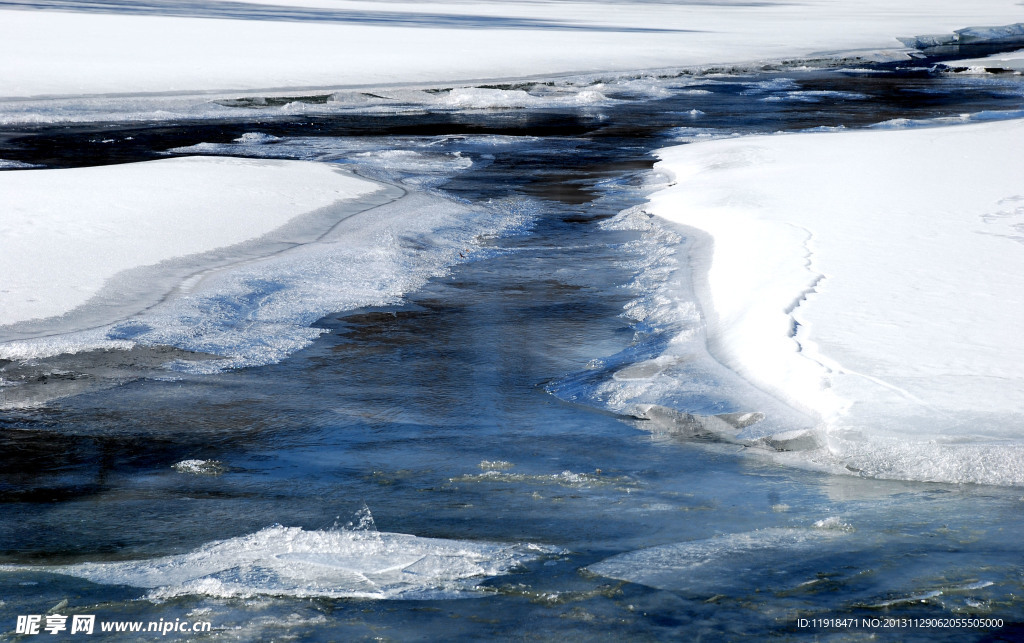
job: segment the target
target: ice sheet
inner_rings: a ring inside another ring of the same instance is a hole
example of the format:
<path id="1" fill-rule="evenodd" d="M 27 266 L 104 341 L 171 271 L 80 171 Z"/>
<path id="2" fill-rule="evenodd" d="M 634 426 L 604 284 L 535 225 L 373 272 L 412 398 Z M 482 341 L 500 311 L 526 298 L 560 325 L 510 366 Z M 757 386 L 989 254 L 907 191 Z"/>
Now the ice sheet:
<path id="1" fill-rule="evenodd" d="M 95 297 L 115 275 L 134 269 L 234 245 L 262 237 L 301 216 L 381 190 L 381 185 L 352 176 L 336 166 L 303 162 L 205 157 L 191 157 L 113 166 L 75 169 L 9 171 L 0 174 L 0 236 L 5 250 L 0 257 L 0 274 L 4 274 L 0 298 L 0 326 L 64 315 Z"/>
<path id="2" fill-rule="evenodd" d="M 295 87 L 333 87 L 534 76 L 575 72 L 663 68 L 813 56 L 836 51 L 890 52 L 904 48 L 894 37 L 945 32 L 971 25 L 1002 25 L 1021 20 L 1019 6 L 1014 0 L 979 0 L 968 5 L 953 0 L 843 3 L 829 1 L 733 3 L 544 2 L 426 3 L 387 4 L 339 1 L 300 20 L 270 15 L 248 15 L 235 4 L 235 19 L 218 19 L 197 9 L 191 14 L 205 17 L 178 17 L 166 11 L 142 11 L 127 2 L 123 11 L 100 12 L 84 3 L 62 3 L 65 11 L 4 9 L 0 18 L 0 60 L 18 63 L 0 66 L 0 93 L 5 97 L 213 91 Z"/>
<path id="3" fill-rule="evenodd" d="M 798 456 L 877 477 L 1024 485 L 1024 283 L 1024 161 L 1018 153 L 1024 143 L 1024 121 L 1016 120 L 951 127 L 784 135 L 703 142 L 661 150 L 658 170 L 671 174 L 675 183 L 651 197 L 651 211 L 685 227 L 712 354 L 752 383 L 819 419 L 827 449 Z"/>

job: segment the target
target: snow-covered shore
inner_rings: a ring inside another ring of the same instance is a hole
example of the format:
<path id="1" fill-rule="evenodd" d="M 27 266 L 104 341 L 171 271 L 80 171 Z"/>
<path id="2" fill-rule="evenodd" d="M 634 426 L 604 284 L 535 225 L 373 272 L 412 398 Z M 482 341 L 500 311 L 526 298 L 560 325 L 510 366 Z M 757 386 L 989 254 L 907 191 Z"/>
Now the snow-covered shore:
<path id="1" fill-rule="evenodd" d="M 712 353 L 751 382 L 820 419 L 832 454 L 849 467 L 881 477 L 1024 484 L 1024 231 L 1024 158 L 1024 121 L 1017 120 L 952 127 L 767 136 L 715 141 L 662 149 L 658 169 L 673 176 L 674 184 L 651 197 L 652 212 L 691 229 L 694 265 Z"/>
<path id="2" fill-rule="evenodd" d="M 1012 0 L 865 2 L 802 1 L 666 3 L 577 1 L 569 2 L 385 3 L 342 0 L 335 2 L 273 2 L 305 9 L 289 18 L 284 11 L 265 15 L 266 3 L 234 4 L 230 18 L 199 6 L 190 9 L 131 8 L 99 10 L 85 3 L 55 3 L 67 9 L 0 9 L 0 98 L 186 92 L 392 84 L 506 78 L 594 71 L 630 70 L 801 58 L 837 52 L 891 52 L 905 49 L 896 37 L 948 32 L 965 26 L 1010 24 L 1022 20 L 1020 5 Z"/>

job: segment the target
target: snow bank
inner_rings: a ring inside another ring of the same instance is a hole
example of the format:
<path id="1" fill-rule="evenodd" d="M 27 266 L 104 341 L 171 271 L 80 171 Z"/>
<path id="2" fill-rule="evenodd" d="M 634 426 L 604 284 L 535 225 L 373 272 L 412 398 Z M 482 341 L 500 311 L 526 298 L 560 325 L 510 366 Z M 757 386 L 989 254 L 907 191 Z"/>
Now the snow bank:
<path id="1" fill-rule="evenodd" d="M 213 9 L 199 6 L 144 10 L 129 5 L 107 14 L 86 3 L 60 2 L 66 10 L 0 10 L 0 76 L 0 96 L 9 97 L 159 92 L 233 91 L 258 88 L 327 87 L 445 81 L 729 63 L 819 55 L 823 52 L 902 49 L 895 37 L 927 33 L 949 33 L 966 25 L 1002 25 L 1020 21 L 1020 6 L 1013 0 L 980 0 L 971 3 L 921 0 L 846 2 L 810 0 L 796 4 L 780 0 L 752 3 L 692 3 L 582 2 L 375 3 L 341 0 L 329 3 L 290 3 L 310 7 L 300 19 L 272 13 L 262 4 L 233 4 L 232 19 L 214 19 Z"/>
<path id="2" fill-rule="evenodd" d="M 66 314 L 94 297 L 112 277 L 125 271 L 233 245 L 261 237 L 300 216 L 380 190 L 380 186 L 320 163 L 205 157 L 188 157 L 141 163 L 77 169 L 11 171 L 0 173 L 0 235 L 5 250 L 0 255 L 0 274 L 4 274 L 0 297 L 0 326 Z"/>
<path id="3" fill-rule="evenodd" d="M 676 183 L 651 197 L 652 211 L 689 229 L 698 294 L 704 309 L 710 348 L 718 358 L 753 383 L 820 419 L 830 452 L 814 456 L 875 476 L 948 481 L 1024 484 L 1024 198 L 1024 120 L 939 128 L 786 135 L 711 141 L 664 149 L 658 169 L 674 176 Z"/>

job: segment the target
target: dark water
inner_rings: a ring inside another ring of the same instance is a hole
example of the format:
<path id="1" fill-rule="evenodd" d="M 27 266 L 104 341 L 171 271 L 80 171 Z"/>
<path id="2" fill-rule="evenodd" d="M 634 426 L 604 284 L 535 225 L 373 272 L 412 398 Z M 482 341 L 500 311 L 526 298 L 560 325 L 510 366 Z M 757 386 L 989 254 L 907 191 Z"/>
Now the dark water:
<path id="1" fill-rule="evenodd" d="M 165 381 L 124 366 L 118 384 L 0 416 L 0 588 L 0 639 L 13 641 L 16 615 L 56 612 L 114 619 L 211 621 L 214 631 L 195 640 L 447 640 L 451 639 L 710 640 L 778 637 L 784 639 L 1011 640 L 1024 635 L 1023 503 L 1019 489 L 878 481 L 792 469 L 735 447 L 653 433 L 641 422 L 564 401 L 547 390 L 597 359 L 633 351 L 642 360 L 649 332 L 622 316 L 623 307 L 639 294 L 632 248 L 643 240 L 637 231 L 608 229 L 601 223 L 642 201 L 654 149 L 700 133 L 741 134 L 828 127 L 861 127 L 896 118 L 928 118 L 1022 108 L 1022 86 L 1018 78 L 964 78 L 889 69 L 879 73 L 767 72 L 756 76 L 708 75 L 688 93 L 594 109 L 281 118 L 134 126 L 81 126 L 5 132 L 0 157 L 58 168 L 164 158 L 164 150 L 201 143 L 230 143 L 247 132 L 264 132 L 293 142 L 280 156 L 318 158 L 322 151 L 301 152 L 303 137 L 391 139 L 397 147 L 430 146 L 473 159 L 472 167 L 431 178 L 430 188 L 475 204 L 509 199 L 531 214 L 528 227 L 488 242 L 469 259 L 393 306 L 337 312 L 316 323 L 328 333 L 279 364 Z M 258 591 L 264 579 L 247 579 L 252 596 L 193 593 L 157 598 L 136 584 L 103 584 L 30 566 L 148 559 L 191 552 L 209 542 L 243 537 L 277 525 L 329 533 L 369 508 L 379 533 L 476 542 L 535 543 L 545 552 L 453 599 L 376 600 Z M 800 618 L 901 618 L 970 617 L 1004 619 L 1000 627 L 800 627 Z M 642 554 L 624 563 L 650 582 L 628 583 L 585 569 L 614 555 L 670 545 L 688 569 L 666 573 L 664 560 Z M 492 136 L 527 137 L 494 153 L 484 142 Z M 188 459 L 215 463 L 197 474 L 173 468 Z M 388 179 L 415 180 L 415 171 L 395 170 Z M 49 370 L 71 377 L 58 358 Z M 254 147 L 236 146 L 233 154 L 257 154 Z"/>

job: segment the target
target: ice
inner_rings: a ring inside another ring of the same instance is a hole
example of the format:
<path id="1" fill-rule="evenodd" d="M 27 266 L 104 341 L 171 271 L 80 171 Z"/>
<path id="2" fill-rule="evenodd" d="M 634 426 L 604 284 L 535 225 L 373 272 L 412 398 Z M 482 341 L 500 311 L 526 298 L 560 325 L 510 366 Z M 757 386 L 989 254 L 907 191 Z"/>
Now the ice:
<path id="1" fill-rule="evenodd" d="M 1024 73 L 1024 49 L 1003 54 L 994 54 L 986 57 L 961 59 L 945 61 L 944 66 L 959 71 L 965 71 L 973 73 L 1012 72 Z"/>
<path id="2" fill-rule="evenodd" d="M 476 162 L 488 163 L 495 151 L 508 146 L 528 144 L 534 141 L 534 137 L 481 135 L 463 136 L 396 136 L 336 137 L 287 137 L 268 139 L 258 132 L 250 132 L 231 143 L 201 143 L 185 147 L 173 148 L 169 152 L 180 154 L 244 155 L 253 157 L 327 161 L 343 163 L 363 176 L 418 189 L 437 187 L 448 181 L 455 174 L 473 167 L 474 160 L 462 151 L 480 152 Z M 456 142 L 461 151 L 448 151 Z"/>
<path id="3" fill-rule="evenodd" d="M 252 131 L 227 144 L 203 143 L 167 150 L 176 154 L 209 154 L 214 155 L 237 154 L 254 157 L 327 161 L 342 161 L 359 167 L 361 171 L 379 169 L 388 171 L 387 178 L 393 181 L 402 179 L 401 174 L 408 173 L 420 175 L 429 174 L 446 177 L 472 166 L 472 160 L 458 152 L 449 152 L 442 150 L 449 137 L 288 137 L 280 138 Z M 479 137 L 481 145 L 493 147 L 520 142 L 523 137 L 486 137 Z"/>
<path id="4" fill-rule="evenodd" d="M 232 12 L 217 14 L 212 6 L 142 11 L 129 3 L 108 5 L 103 11 L 84 3 L 62 3 L 59 11 L 25 2 L 23 9 L 5 8 L 1 14 L 0 58 L 19 62 L 0 69 L 0 98 L 59 98 L 63 101 L 5 102 L 0 109 L 0 123 L 76 119 L 116 94 L 133 96 L 131 112 L 170 117 L 194 113 L 198 105 L 239 92 L 319 88 L 383 87 L 404 84 L 538 77 L 577 73 L 689 67 L 826 57 L 848 51 L 854 56 L 899 58 L 907 52 L 895 36 L 929 33 L 948 33 L 964 25 L 1007 25 L 1019 19 L 1019 6 L 1012 0 L 980 0 L 968 6 L 954 0 L 844 3 L 813 0 L 796 5 L 778 0 L 753 3 L 702 3 L 568 2 L 390 3 L 386 10 L 351 0 L 339 0 L 330 6 L 302 10 L 303 19 L 264 5 L 231 3 Z M 963 30 L 959 38 L 1006 40 L 1010 27 Z M 502 103 L 523 99 L 522 95 L 505 95 Z M 594 101 L 598 96 L 581 93 L 578 98 Z"/>
<path id="5" fill-rule="evenodd" d="M 556 486 L 574 489 L 589 489 L 603 487 L 613 487 L 618 490 L 627 492 L 632 488 L 636 488 L 636 482 L 627 476 L 606 476 L 599 470 L 592 473 L 579 473 L 567 470 L 554 474 L 537 474 L 515 473 L 505 470 L 510 467 L 498 466 L 487 466 L 482 473 L 468 474 L 453 478 L 450 482 L 461 483 L 510 483 L 540 486 Z"/>
<path id="6" fill-rule="evenodd" d="M 214 98 L 207 94 L 66 97 L 5 100 L 0 96 L 0 124 L 11 125 L 93 122 L 98 121 L 139 122 L 238 118 L 248 116 L 263 118 L 274 116 L 358 114 L 386 114 L 434 112 L 456 112 L 466 109 L 514 110 L 527 108 L 596 107 L 613 103 L 602 91 L 635 97 L 668 93 L 668 87 L 679 83 L 663 79 L 637 81 L 634 73 L 613 74 L 607 82 L 588 76 L 570 76 L 555 80 L 498 85 L 422 86 L 324 90 L 320 93 L 299 95 L 295 92 L 259 91 L 218 92 Z M 273 142 L 273 139 L 244 139 L 235 142 L 255 144 Z"/>
<path id="7" fill-rule="evenodd" d="M 1024 22 L 1004 26 L 970 27 L 957 30 L 958 41 L 962 43 L 973 43 L 977 42 L 992 43 L 1020 42 L 1024 44 Z"/>
<path id="8" fill-rule="evenodd" d="M 105 346 L 118 341 L 117 349 L 133 345 L 167 345 L 219 358 L 202 361 L 176 361 L 169 366 L 180 371 L 203 373 L 276 362 L 313 341 L 322 331 L 310 325 L 329 313 L 366 306 L 392 304 L 430 278 L 442 274 L 476 246 L 481 233 L 497 234 L 523 223 L 525 214 L 499 203 L 488 209 L 475 208 L 430 194 L 413 193 L 372 210 L 372 214 L 347 218 L 313 243 L 294 245 L 279 253 L 204 273 L 156 306 L 96 329 L 62 333 L 54 337 L 12 341 L 0 346 L 5 358 L 23 360 Z"/>
<path id="9" fill-rule="evenodd" d="M 163 600 L 177 596 L 202 595 L 226 598 L 242 598 L 262 595 L 303 597 L 398 599 L 456 598 L 469 594 L 485 579 L 513 572 L 516 568 L 552 550 L 533 545 L 496 543 L 430 538 L 365 529 L 310 530 L 275 525 L 249 535 L 208 543 L 189 553 L 150 559 L 51 566 L 6 565 L 0 568 L 9 571 L 41 571 L 77 577 L 99 584 L 131 586 L 147 590 L 149 600 Z"/>
<path id="10" fill-rule="evenodd" d="M 830 91 L 787 91 L 787 92 L 766 97 L 762 100 L 769 101 L 773 101 L 816 102 L 820 102 L 825 99 L 852 100 L 865 100 L 871 97 L 867 95 L 854 92 Z"/>
<path id="11" fill-rule="evenodd" d="M 935 590 L 929 592 L 883 601 L 869 606 L 875 609 L 884 609 L 909 603 L 924 603 L 931 599 L 941 596 L 943 592 Z"/>
<path id="12" fill-rule="evenodd" d="M 686 143 L 699 141 L 733 137 L 737 136 L 740 134 L 712 128 L 688 127 L 678 127 L 672 129 L 670 133 L 673 139 L 681 143 Z"/>
<path id="13" fill-rule="evenodd" d="M 4 276 L 4 288 L 0 295 L 0 326 L 63 315 L 82 305 L 98 294 L 108 281 L 125 271 L 231 246 L 261 237 L 300 217 L 381 190 L 379 185 L 354 177 L 337 168 L 322 164 L 219 158 L 181 158 L 114 166 L 59 170 L 30 170 L 0 173 L 0 202 L 5 203 L 0 226 L 6 249 L 0 259 L 0 271 Z"/>
<path id="14" fill-rule="evenodd" d="M 489 461 L 491 460 L 484 460 L 479 463 L 479 468 L 486 471 L 510 469 L 514 467 L 513 463 L 507 461 L 501 460 Z"/>
<path id="15" fill-rule="evenodd" d="M 872 477 L 1017 485 L 1024 484 L 1024 345 L 1019 328 L 1024 315 L 1024 252 L 1020 147 L 1024 142 L 1024 120 L 935 128 L 803 134 L 710 141 L 661 150 L 658 171 L 672 174 L 676 183 L 652 196 L 650 210 L 684 227 L 711 353 L 745 379 L 817 419 L 820 448 L 785 456 Z"/>
<path id="16" fill-rule="evenodd" d="M 228 470 L 223 463 L 215 460 L 188 459 L 175 463 L 172 467 L 175 471 L 186 474 L 215 476 L 223 474 Z"/>
<path id="17" fill-rule="evenodd" d="M 757 95 L 765 93 L 780 92 L 795 90 L 799 89 L 799 84 L 794 80 L 790 78 L 777 78 L 775 79 L 767 80 L 748 83 L 747 89 L 743 90 L 742 94 L 747 95 Z"/>
<path id="18" fill-rule="evenodd" d="M 814 527 L 818 529 L 822 529 L 844 531 L 853 531 L 853 527 L 849 524 L 843 521 L 841 517 L 837 516 L 830 516 L 814 523 Z"/>
<path id="19" fill-rule="evenodd" d="M 841 545 L 845 530 L 819 527 L 815 528 L 767 528 L 751 532 L 727 534 L 701 540 L 661 545 L 617 555 L 585 568 L 594 574 L 672 591 L 707 593 L 725 592 L 738 586 L 747 587 L 766 576 L 771 576 L 773 585 L 778 587 L 788 568 L 811 556 L 820 556 L 832 546 Z M 735 569 L 746 569 L 748 573 L 741 581 L 735 577 Z"/>
<path id="20" fill-rule="evenodd" d="M 931 127 L 949 125 L 956 125 L 998 120 L 1018 119 L 1024 117 L 1024 110 L 997 110 L 987 111 L 964 113 L 958 115 L 918 119 L 897 118 L 881 122 L 868 126 L 873 129 L 901 129 L 923 127 Z"/>
<path id="21" fill-rule="evenodd" d="M 724 442 L 747 443 L 742 437 L 741 430 L 764 420 L 766 416 L 760 412 L 746 412 L 724 413 L 713 415 L 699 415 L 682 412 L 672 408 L 655 404 L 637 404 L 629 409 L 630 414 L 639 419 L 647 420 L 657 430 L 668 434 L 690 438 L 698 438 Z M 804 437 L 802 433 L 790 436 L 781 434 L 775 442 L 780 450 L 791 450 L 792 444 Z M 814 439 L 808 439 L 809 448 L 818 446 Z"/>
<path id="22" fill-rule="evenodd" d="M 608 103 L 608 99 L 597 90 L 583 90 L 564 98 L 554 99 L 532 95 L 522 90 L 509 90 L 486 88 L 458 88 L 451 90 L 441 103 L 445 106 L 460 109 L 526 108 L 531 107 L 555 107 L 561 105 L 586 105 Z"/>
<path id="23" fill-rule="evenodd" d="M 334 165 L 292 161 L 190 158 L 85 170 L 25 171 L 19 180 L 39 188 L 35 204 L 22 190 L 19 199 L 39 215 L 11 218 L 8 229 L 31 237 L 0 259 L 7 273 L 4 313 L 17 322 L 2 328 L 1 358 L 22 361 L 98 349 L 128 350 L 134 346 L 171 346 L 206 356 L 205 360 L 176 360 L 168 366 L 174 370 L 204 373 L 275 362 L 310 343 L 323 332 L 310 325 L 329 313 L 370 305 L 387 305 L 469 256 L 482 234 L 498 234 L 523 224 L 531 215 L 509 203 L 495 202 L 486 207 L 474 207 L 429 193 L 411 193 L 352 177 Z M 69 228 L 91 221 L 66 254 L 63 264 L 48 259 Z M 258 239 L 203 253 L 175 257 L 219 244 L 260 234 L 262 224 L 269 233 Z M 106 208 L 106 196 L 130 178 L 134 181 L 117 195 L 120 208 Z M 68 183 L 51 201 L 42 188 L 52 180 Z M 382 155 L 403 164 L 425 162 L 415 152 L 405 155 Z M 158 260 L 140 252 L 148 247 L 172 257 L 148 266 L 137 265 Z M 361 197 L 334 205 L 342 187 Z M 318 197 L 329 207 L 305 212 Z M 148 228 L 135 221 L 142 212 L 153 220 Z M 192 169 L 209 170 L 180 178 L 176 172 Z M 69 275 L 65 271 L 77 257 L 81 264 Z M 74 306 L 72 313 L 43 320 L 29 318 L 67 313 Z M 464 163 L 470 160 L 445 155 L 449 162 Z M 56 222 L 41 234 L 39 222 Z M 181 184 L 173 190 L 163 184 L 173 179 Z M 146 198 L 147 187 L 164 198 Z M 73 218 L 67 203 L 80 204 Z M 97 238 L 98 248 L 82 243 Z M 14 173 L 0 174 L 0 185 Z M 216 195 L 208 194 L 219 177 Z M 82 190 L 73 189 L 81 175 Z"/>
<path id="24" fill-rule="evenodd" d="M 246 144 L 261 144 L 279 141 L 280 138 L 272 135 L 260 132 L 249 132 L 234 140 L 236 141 L 234 142 Z"/>
<path id="25" fill-rule="evenodd" d="M 32 164 L 19 161 L 15 161 L 0 159 L 0 170 L 19 169 L 30 169 L 38 166 Z"/>
<path id="26" fill-rule="evenodd" d="M 432 173 L 448 175 L 454 171 L 468 169 L 473 163 L 470 158 L 463 156 L 459 152 L 451 153 L 428 153 L 412 150 L 385 150 L 377 152 L 361 152 L 352 156 L 350 161 L 367 166 L 375 166 L 389 171 L 414 172 L 418 174 L 428 174 Z"/>
<path id="27" fill-rule="evenodd" d="M 1005 49 L 1009 47 L 1024 45 L 1024 23 L 1016 23 L 1011 25 L 971 27 L 956 30 L 949 34 L 933 35 L 899 38 L 903 43 L 919 50 L 928 55 L 962 55 L 974 53 L 984 53 L 993 49 Z"/>
<path id="28" fill-rule="evenodd" d="M 822 447 L 812 431 L 814 421 L 747 383 L 708 354 L 703 313 L 697 302 L 688 255 L 693 239 L 686 239 L 672 225 L 640 208 L 631 208 L 601 224 L 605 229 L 638 231 L 639 238 L 622 246 L 623 266 L 636 274 L 629 286 L 637 296 L 626 304 L 623 316 L 632 321 L 635 333 L 633 343 L 619 353 L 591 361 L 586 370 L 551 383 L 547 390 L 563 399 L 592 404 L 625 417 L 636 418 L 635 426 L 661 439 L 694 441 L 751 447 L 763 451 L 806 451 Z M 651 176 L 650 189 L 671 185 L 671 177 L 658 173 Z"/>

